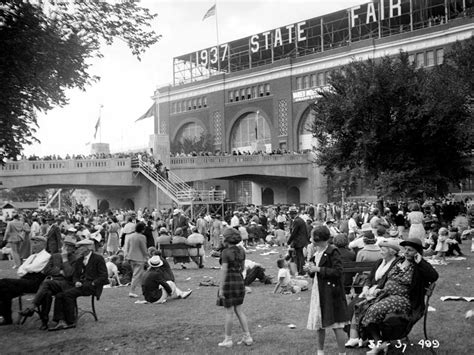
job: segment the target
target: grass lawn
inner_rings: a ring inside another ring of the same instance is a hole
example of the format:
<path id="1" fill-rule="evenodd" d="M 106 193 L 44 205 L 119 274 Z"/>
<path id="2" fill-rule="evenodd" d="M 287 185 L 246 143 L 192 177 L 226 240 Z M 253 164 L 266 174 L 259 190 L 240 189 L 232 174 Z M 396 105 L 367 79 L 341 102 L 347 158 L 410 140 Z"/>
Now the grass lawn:
<path id="1" fill-rule="evenodd" d="M 29 353 L 112 353 L 132 354 L 136 353 L 179 354 L 225 354 L 242 353 L 265 354 L 316 354 L 316 337 L 314 332 L 306 330 L 307 315 L 309 311 L 310 291 L 289 295 L 273 295 L 273 285 L 263 285 L 257 281 L 252 286 L 252 292 L 245 297 L 244 310 L 248 318 L 255 344 L 250 347 L 234 345 L 233 349 L 219 349 L 216 344 L 223 339 L 224 309 L 216 306 L 217 287 L 199 287 L 199 282 L 210 277 L 217 280 L 219 270 L 211 268 L 218 266 L 218 259 L 208 257 L 204 269 L 198 269 L 193 266 L 185 270 L 173 266 L 178 287 L 184 290 L 188 288 L 194 289 L 192 295 L 187 300 L 173 300 L 161 305 L 134 304 L 135 300 L 126 297 L 130 288 L 104 289 L 101 300 L 96 303 L 99 321 L 95 323 L 92 316 L 86 314 L 80 320 L 77 328 L 58 332 L 46 332 L 38 330 L 40 323 L 36 318 L 30 318 L 24 326 L 0 327 L 0 354 Z M 405 354 L 472 354 L 474 345 L 473 337 L 474 319 L 466 320 L 464 316 L 467 310 L 474 308 L 474 303 L 460 302 L 442 302 L 439 297 L 447 295 L 474 296 L 472 273 L 474 254 L 470 254 L 470 242 L 464 242 L 462 249 L 468 260 L 450 262 L 449 266 L 436 266 L 440 276 L 430 305 L 437 310 L 428 315 L 428 334 L 431 340 L 438 340 L 441 346 L 432 352 L 422 349 L 418 343 L 423 337 L 422 321 L 412 330 Z M 270 275 L 277 276 L 276 262 L 278 254 L 262 256 L 260 250 L 247 255 L 249 259 L 263 264 Z M 334 334 L 327 332 L 325 354 L 337 354 Z M 0 261 L 0 277 L 16 277 L 8 261 Z M 234 340 L 241 332 L 238 320 L 234 319 Z M 79 299 L 79 307 L 88 308 L 89 297 Z M 364 354 L 368 349 L 347 350 L 347 354 Z M 403 350 L 391 347 L 388 354 L 401 354 Z M 288 324 L 296 324 L 296 329 L 289 329 Z M 272 248 L 283 254 L 284 248 Z M 19 304 L 14 299 L 14 312 Z"/>

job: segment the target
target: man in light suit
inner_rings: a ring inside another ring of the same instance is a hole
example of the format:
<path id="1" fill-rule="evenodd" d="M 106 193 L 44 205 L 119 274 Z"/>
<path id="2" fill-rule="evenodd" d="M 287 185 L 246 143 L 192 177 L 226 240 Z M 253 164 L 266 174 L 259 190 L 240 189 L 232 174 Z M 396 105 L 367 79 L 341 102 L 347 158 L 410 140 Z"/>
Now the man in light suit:
<path id="1" fill-rule="evenodd" d="M 76 254 L 78 258 L 74 266 L 74 270 L 73 279 L 74 287 L 68 289 L 63 292 L 57 294 L 55 300 L 53 320 L 57 322 L 56 326 L 48 330 L 53 331 L 66 329 L 74 328 L 76 321 L 75 302 L 78 297 L 94 295 L 95 297 L 99 298 L 102 292 L 103 286 L 108 283 L 108 274 L 104 258 L 100 255 L 93 252 L 95 248 L 94 242 L 88 239 L 84 239 L 76 244 L 78 248 Z"/>
<path id="2" fill-rule="evenodd" d="M 135 227 L 135 233 L 129 234 L 125 237 L 124 256 L 132 268 L 133 272 L 133 276 L 131 282 L 131 287 L 129 297 L 137 298 L 136 289 L 141 287 L 143 276 L 145 271 L 144 268 L 145 263 L 148 257 L 148 253 L 147 249 L 146 240 L 144 233 L 146 226 L 143 222 L 138 222 Z"/>

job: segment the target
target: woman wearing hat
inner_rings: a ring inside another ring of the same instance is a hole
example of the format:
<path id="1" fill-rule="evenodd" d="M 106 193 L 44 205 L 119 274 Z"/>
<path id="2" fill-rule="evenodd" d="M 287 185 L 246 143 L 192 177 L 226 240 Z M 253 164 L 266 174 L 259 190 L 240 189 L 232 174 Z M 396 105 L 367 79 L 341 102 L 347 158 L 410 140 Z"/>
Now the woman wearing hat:
<path id="1" fill-rule="evenodd" d="M 246 316 L 242 310 L 242 306 L 245 294 L 245 287 L 242 273 L 245 267 L 245 251 L 237 245 L 242 239 L 239 232 L 233 228 L 228 228 L 223 232 L 224 244 L 224 249 L 222 250 L 220 262 L 222 266 L 221 270 L 220 285 L 218 295 L 217 305 L 224 307 L 226 312 L 225 321 L 225 340 L 217 345 L 221 347 L 233 347 L 232 334 L 232 329 L 233 313 L 237 315 L 242 329 L 244 333 L 242 338 L 237 344 L 253 345 L 253 340 L 250 334 Z"/>
<path id="2" fill-rule="evenodd" d="M 357 320 L 360 315 L 360 309 L 364 309 L 363 304 L 368 300 L 373 299 L 383 286 L 388 271 L 392 268 L 400 250 L 399 243 L 391 241 L 382 241 L 379 245 L 381 252 L 382 258 L 376 262 L 369 275 L 365 281 L 361 292 L 357 299 L 351 303 L 350 308 L 354 306 L 356 307 L 356 314 L 351 323 L 350 338 L 345 345 L 347 347 L 354 347 L 361 346 L 363 340 L 359 338 L 357 327 Z"/>
<path id="3" fill-rule="evenodd" d="M 339 250 L 332 245 L 327 244 L 331 234 L 329 230 L 326 226 L 317 226 L 311 231 L 312 242 L 315 248 L 315 252 L 310 263 L 305 265 L 304 269 L 313 277 L 313 283 L 311 295 L 310 311 L 308 316 L 307 329 L 317 331 L 318 335 L 317 354 L 324 354 L 324 350 L 325 333 L 326 329 L 333 329 L 338 346 L 339 354 L 345 354 L 345 335 L 343 329 L 349 323 L 349 319 L 344 291 L 342 276 L 342 263 Z"/>
<path id="4" fill-rule="evenodd" d="M 438 279 L 438 274 L 434 268 L 422 258 L 423 248 L 421 240 L 417 238 L 410 238 L 399 245 L 405 247 L 404 255 L 393 261 L 392 265 L 380 281 L 377 287 L 379 291 L 375 293 L 376 297 L 368 302 L 361 312 L 358 321 L 359 332 L 363 339 L 373 339 L 375 344 L 380 344 L 367 353 L 370 354 L 376 354 L 380 351 L 385 351 L 388 347 L 389 343 L 381 342 L 386 337 L 391 337 L 398 331 L 405 330 L 410 323 L 404 324 L 403 329 L 399 329 L 395 328 L 391 329 L 390 334 L 382 334 L 381 327 L 386 316 L 393 313 L 407 316 L 412 325 L 422 316 L 425 306 L 424 301 L 424 297 L 427 287 Z"/>
<path id="5" fill-rule="evenodd" d="M 363 238 L 364 246 L 357 254 L 356 258 L 356 262 L 373 262 L 377 261 L 382 258 L 380 247 L 376 243 L 376 238 L 372 232 L 366 232 Z"/>

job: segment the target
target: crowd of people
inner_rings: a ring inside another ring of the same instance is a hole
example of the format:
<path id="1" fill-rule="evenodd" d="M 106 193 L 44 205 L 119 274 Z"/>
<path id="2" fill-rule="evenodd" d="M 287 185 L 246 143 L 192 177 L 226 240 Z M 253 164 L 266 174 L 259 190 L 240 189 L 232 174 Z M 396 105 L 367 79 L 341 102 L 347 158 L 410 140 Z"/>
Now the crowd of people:
<path id="1" fill-rule="evenodd" d="M 232 153 L 225 152 L 219 151 L 215 152 L 205 151 L 194 151 L 187 153 L 183 152 L 179 152 L 171 153 L 171 157 L 186 157 L 207 156 L 211 157 L 212 156 L 242 156 L 266 155 L 264 156 L 273 155 L 287 155 L 304 154 L 309 152 L 311 150 L 305 150 L 298 152 L 290 151 L 283 149 L 278 148 L 269 152 L 258 150 L 252 151 L 246 150 L 241 150 L 237 149 L 232 151 Z"/>
<path id="2" fill-rule="evenodd" d="M 254 342 L 242 307 L 247 287 L 258 278 L 262 284 L 275 284 L 272 292 L 291 293 L 312 289 L 307 328 L 318 332 L 318 352 L 323 353 L 325 330 L 331 329 L 335 332 L 339 353 L 344 354 L 346 347 L 362 346 L 368 338 L 376 343 L 372 353 L 383 350 L 387 346 L 383 323 L 387 314 L 400 313 L 416 319 L 423 310 L 423 295 L 430 283 L 436 281 L 438 275 L 431 265 L 435 261 L 444 265 L 446 255 L 461 254 L 459 244 L 471 236 L 474 209 L 467 204 L 458 204 L 448 200 L 395 205 L 388 203 L 381 211 L 376 204 L 360 203 L 309 205 L 303 208 L 274 206 L 261 208 L 252 205 L 225 211 L 224 215 L 201 214 L 193 221 L 179 209 L 160 210 L 145 208 L 135 211 L 115 210 L 100 214 L 80 206 L 73 212 L 28 211 L 16 214 L 8 221 L 2 240 L 3 251 L 11 255 L 12 267 L 18 270 L 18 279 L 0 279 L 0 313 L 3 325 L 12 324 L 11 299 L 25 292 L 36 293 L 32 308 L 25 309 L 21 316 L 28 317 L 37 312 L 42 320 L 41 329 L 60 330 L 75 327 L 74 301 L 79 296 L 100 295 L 105 285 L 130 285 L 129 297 L 136 298 L 141 294 L 149 303 L 164 303 L 169 298 L 185 299 L 191 295 L 192 290 L 183 291 L 176 285 L 174 275 L 160 247 L 165 244 L 184 243 L 201 246 L 197 256 L 179 260 L 183 268 L 194 261 L 201 268 L 204 252 L 220 258 L 221 269 L 217 304 L 225 308 L 225 338 L 218 346 L 232 347 L 232 314 L 236 314 L 244 333 L 240 343 L 250 345 Z M 264 267 L 246 258 L 246 251 L 258 244 L 285 246 L 288 252 L 276 262 L 277 279 L 273 281 Z M 345 261 L 370 261 L 375 263 L 372 273 L 360 286 L 362 293 L 354 293 L 354 280 L 343 277 L 342 266 Z M 52 327 L 48 321 L 54 295 L 54 301 Z M 345 332 L 350 329 L 350 337 L 347 342 Z"/>

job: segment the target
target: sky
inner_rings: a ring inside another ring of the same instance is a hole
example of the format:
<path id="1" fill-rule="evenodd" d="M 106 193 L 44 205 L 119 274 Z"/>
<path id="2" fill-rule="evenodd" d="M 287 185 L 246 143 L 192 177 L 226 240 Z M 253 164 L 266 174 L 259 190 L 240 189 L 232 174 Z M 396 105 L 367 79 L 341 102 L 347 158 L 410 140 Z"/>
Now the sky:
<path id="1" fill-rule="evenodd" d="M 112 153 L 147 146 L 150 136 L 153 132 L 153 118 L 148 118 L 135 123 L 136 119 L 146 112 L 153 102 L 151 98 L 156 88 L 173 83 L 173 57 L 213 46 L 217 43 L 216 28 L 216 17 L 210 17 L 202 21 L 203 16 L 214 3 L 214 0 L 142 0 L 141 5 L 158 14 L 151 27 L 163 37 L 142 56 L 141 62 L 132 55 L 124 42 L 117 41 L 112 45 L 103 47 L 104 58 L 92 60 L 91 73 L 100 77 L 100 81 L 89 87 L 86 91 L 72 90 L 66 91 L 69 102 L 66 106 L 56 108 L 38 116 L 39 129 L 36 136 L 42 143 L 25 147 L 24 154 L 28 156 L 34 154 L 41 157 L 47 155 L 90 154 L 90 146 L 87 142 L 98 142 L 109 143 Z M 217 0 L 217 18 L 219 43 L 224 43 L 283 26 L 369 2 L 364 0 Z M 101 128 L 94 140 L 94 127 L 100 115 Z"/>

